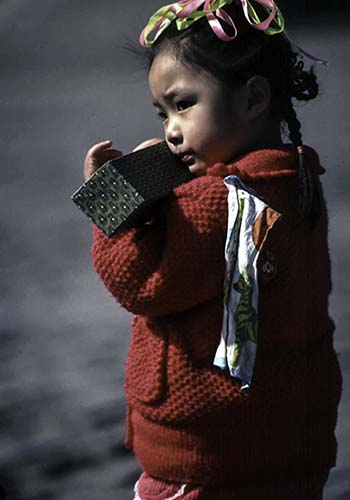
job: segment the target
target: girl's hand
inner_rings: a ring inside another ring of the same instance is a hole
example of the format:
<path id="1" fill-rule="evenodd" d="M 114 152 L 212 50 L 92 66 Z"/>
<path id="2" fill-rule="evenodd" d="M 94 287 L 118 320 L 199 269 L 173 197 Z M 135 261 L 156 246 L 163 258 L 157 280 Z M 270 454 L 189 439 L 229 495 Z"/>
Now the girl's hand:
<path id="1" fill-rule="evenodd" d="M 111 148 L 112 144 L 111 140 L 98 143 L 91 147 L 88 151 L 84 161 L 84 177 L 85 183 L 93 174 L 93 173 L 107 161 L 111 159 L 120 157 L 124 154 L 120 151 Z"/>
<path id="2" fill-rule="evenodd" d="M 133 151 L 134 152 L 151 146 L 164 141 L 164 139 L 157 138 L 153 138 L 145 141 L 138 145 Z"/>

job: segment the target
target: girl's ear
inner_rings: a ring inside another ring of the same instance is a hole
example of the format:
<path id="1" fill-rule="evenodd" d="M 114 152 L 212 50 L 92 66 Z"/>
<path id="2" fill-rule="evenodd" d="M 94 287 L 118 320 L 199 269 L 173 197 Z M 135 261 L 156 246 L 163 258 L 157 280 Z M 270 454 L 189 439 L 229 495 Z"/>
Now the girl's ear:
<path id="1" fill-rule="evenodd" d="M 247 110 L 246 110 L 248 119 L 254 119 L 258 117 L 270 106 L 271 100 L 271 87 L 269 81 L 264 77 L 260 75 L 255 75 L 246 82 L 247 102 Z"/>

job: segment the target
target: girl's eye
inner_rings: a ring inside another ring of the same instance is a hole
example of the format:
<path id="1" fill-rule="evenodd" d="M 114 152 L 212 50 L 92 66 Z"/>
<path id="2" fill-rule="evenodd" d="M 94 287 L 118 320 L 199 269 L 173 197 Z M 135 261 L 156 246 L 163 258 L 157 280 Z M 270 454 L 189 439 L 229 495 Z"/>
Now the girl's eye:
<path id="1" fill-rule="evenodd" d="M 165 113 L 161 112 L 157 113 L 158 118 L 162 121 L 165 121 L 167 117 Z"/>
<path id="2" fill-rule="evenodd" d="M 186 109 L 191 106 L 192 103 L 190 101 L 186 100 L 181 100 L 176 103 L 176 108 L 177 106 L 178 111 L 182 111 Z"/>

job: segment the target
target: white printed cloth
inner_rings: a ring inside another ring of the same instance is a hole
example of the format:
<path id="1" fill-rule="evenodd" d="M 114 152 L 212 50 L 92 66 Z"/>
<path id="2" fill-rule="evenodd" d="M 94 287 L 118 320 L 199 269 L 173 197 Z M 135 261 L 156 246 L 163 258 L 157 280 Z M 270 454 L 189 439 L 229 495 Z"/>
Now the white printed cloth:
<path id="1" fill-rule="evenodd" d="M 217 349 L 213 364 L 223 369 L 228 369 L 232 376 L 241 379 L 241 390 L 249 389 L 253 373 L 255 361 L 258 337 L 258 280 L 257 261 L 269 231 L 281 215 L 257 197 L 256 193 L 242 182 L 239 177 L 233 175 L 225 177 L 224 182 L 229 191 L 228 198 L 228 227 L 225 248 L 226 272 L 224 286 L 224 310 L 220 344 Z"/>

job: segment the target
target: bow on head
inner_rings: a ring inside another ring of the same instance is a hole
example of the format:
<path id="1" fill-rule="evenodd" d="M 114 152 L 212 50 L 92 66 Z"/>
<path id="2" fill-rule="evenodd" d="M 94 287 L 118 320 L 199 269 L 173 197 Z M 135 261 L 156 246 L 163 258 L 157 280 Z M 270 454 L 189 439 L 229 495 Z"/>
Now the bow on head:
<path id="1" fill-rule="evenodd" d="M 205 16 L 206 16 L 211 27 L 217 36 L 224 41 L 229 41 L 234 39 L 237 35 L 237 30 L 232 17 L 225 12 L 222 7 L 233 2 L 235 0 L 182 0 L 165 6 L 161 8 L 150 18 L 148 23 L 142 32 L 140 38 L 140 43 L 144 46 L 150 46 L 175 19 L 178 30 L 182 30 L 187 28 L 194 22 Z M 266 20 L 261 21 L 252 4 L 249 0 L 240 0 L 244 11 L 245 16 L 250 25 L 269 34 L 281 33 L 284 29 L 284 19 L 281 12 L 273 0 L 254 0 L 259 4 L 263 6 L 270 12 Z M 230 36 L 226 34 L 221 25 L 219 19 L 234 29 L 234 35 Z M 275 18 L 278 28 L 271 28 L 270 25 Z M 150 38 L 151 33 L 157 31 L 152 41 Z M 203 9 L 199 9 L 203 4 Z"/>
<path id="2" fill-rule="evenodd" d="M 176 20 L 177 30 L 184 30 L 201 18 L 206 16 L 209 24 L 215 34 L 222 40 L 227 42 L 233 40 L 237 35 L 237 30 L 233 18 L 222 8 L 226 5 L 232 4 L 234 0 L 179 0 L 179 1 L 165 6 L 161 8 L 152 15 L 148 23 L 141 33 L 139 41 L 143 46 L 147 47 L 151 46 L 171 23 Z M 242 6 L 244 14 L 249 24 L 256 29 L 263 31 L 268 35 L 273 35 L 283 32 L 286 37 L 284 17 L 274 0 L 239 0 Z M 253 6 L 253 1 L 263 7 L 269 17 L 262 21 Z M 298 51 L 315 61 L 323 64 L 328 65 L 327 61 L 314 57 L 296 46 Z M 222 23 L 224 23 L 233 29 L 234 33 L 231 37 L 223 30 Z M 277 27 L 270 27 L 274 20 Z M 153 39 L 149 37 L 155 32 Z"/>

